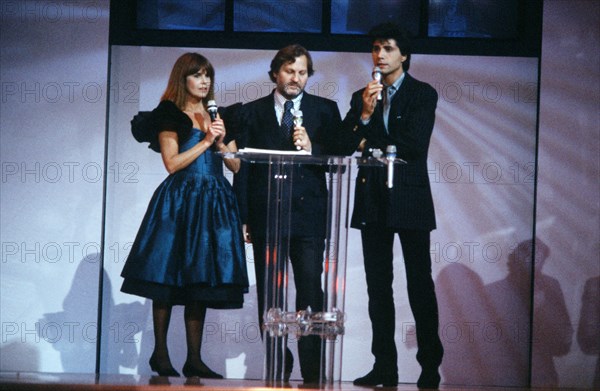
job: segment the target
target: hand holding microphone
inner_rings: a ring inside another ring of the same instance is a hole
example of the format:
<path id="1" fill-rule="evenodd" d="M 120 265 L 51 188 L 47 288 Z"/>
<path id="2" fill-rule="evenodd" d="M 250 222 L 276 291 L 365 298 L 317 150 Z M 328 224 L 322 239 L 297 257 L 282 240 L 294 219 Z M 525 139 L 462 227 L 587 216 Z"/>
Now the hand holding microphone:
<path id="1" fill-rule="evenodd" d="M 211 119 L 211 122 L 214 122 L 216 120 L 218 112 L 218 108 L 216 102 L 213 100 L 209 100 L 207 104 L 207 110 Z"/>
<path id="2" fill-rule="evenodd" d="M 223 140 L 225 133 L 225 129 L 224 129 L 222 121 L 220 121 L 216 124 L 213 123 L 218 120 L 218 108 L 216 102 L 213 100 L 209 100 L 207 103 L 207 111 L 210 117 L 211 121 L 211 129 L 214 125 L 217 129 L 217 135 L 213 143 L 219 144 Z"/>
<path id="3" fill-rule="evenodd" d="M 303 120 L 303 114 L 301 110 L 294 110 L 293 117 L 293 119 L 294 127 L 298 127 L 302 126 Z M 296 149 L 299 151 L 303 148 L 299 145 L 296 145 Z"/>
<path id="4" fill-rule="evenodd" d="M 372 76 L 373 80 L 368 83 L 362 94 L 363 106 L 361 114 L 361 119 L 365 121 L 369 119 L 372 115 L 378 103 L 378 102 L 382 100 L 382 92 L 383 86 L 381 83 L 382 75 L 381 71 L 379 67 L 374 67 L 372 72 Z"/>
<path id="5" fill-rule="evenodd" d="M 372 72 L 372 76 L 374 80 L 381 84 L 381 71 L 379 67 L 374 67 Z M 377 100 L 382 100 L 382 96 L 381 91 L 378 93 Z"/>

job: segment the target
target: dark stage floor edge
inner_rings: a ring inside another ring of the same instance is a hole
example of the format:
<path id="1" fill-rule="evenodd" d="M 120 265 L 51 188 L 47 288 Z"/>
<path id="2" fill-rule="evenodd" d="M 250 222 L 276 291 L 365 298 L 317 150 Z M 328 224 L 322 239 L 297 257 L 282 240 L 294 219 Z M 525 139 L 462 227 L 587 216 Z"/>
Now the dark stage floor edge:
<path id="1" fill-rule="evenodd" d="M 179 390 L 192 391 L 196 390 L 207 391 L 225 391 L 248 390 L 262 391 L 279 390 L 322 390 L 345 391 L 385 390 L 414 391 L 418 390 L 415 384 L 400 384 L 396 387 L 363 387 L 355 386 L 350 382 L 335 382 L 331 384 L 315 385 L 306 385 L 299 381 L 291 381 L 287 383 L 270 384 L 262 380 L 243 380 L 229 379 L 219 380 L 192 378 L 170 378 L 154 376 L 122 375 L 67 374 L 12 372 L 0 372 L 0 390 L 21 391 L 77 390 L 92 391 L 124 391 L 143 390 L 154 391 L 165 390 L 172 391 Z M 443 391 L 507 391 L 548 390 L 540 388 L 504 387 L 458 386 L 442 384 L 439 389 Z M 553 390 L 576 390 L 565 388 L 557 388 Z"/>

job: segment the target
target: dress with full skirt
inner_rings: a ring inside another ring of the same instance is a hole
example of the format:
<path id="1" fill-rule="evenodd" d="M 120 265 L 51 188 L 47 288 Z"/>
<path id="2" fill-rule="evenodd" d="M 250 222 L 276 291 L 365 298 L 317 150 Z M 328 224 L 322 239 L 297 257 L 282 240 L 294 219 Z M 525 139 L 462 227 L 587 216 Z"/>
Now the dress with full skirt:
<path id="1" fill-rule="evenodd" d="M 184 304 L 198 300 L 210 308 L 241 308 L 243 303 L 243 294 L 248 292 L 248 282 L 244 246 L 237 202 L 231 186 L 223 172 L 223 159 L 210 148 L 187 167 L 168 176 L 157 188 L 150 202 L 121 275 L 124 279 L 121 291 L 170 304 Z M 180 146 L 180 152 L 190 149 L 204 137 L 204 132 L 193 128 L 189 136 Z"/>

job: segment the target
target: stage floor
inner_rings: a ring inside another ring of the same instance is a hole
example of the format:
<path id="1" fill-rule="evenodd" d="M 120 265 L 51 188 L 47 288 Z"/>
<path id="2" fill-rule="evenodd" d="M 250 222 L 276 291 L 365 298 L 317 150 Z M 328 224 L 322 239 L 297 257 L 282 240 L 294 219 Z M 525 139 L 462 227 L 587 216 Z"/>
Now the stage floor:
<path id="1" fill-rule="evenodd" d="M 246 390 L 264 391 L 275 390 L 312 390 L 353 391 L 362 391 L 384 388 L 364 387 L 353 386 L 351 382 L 339 382 L 324 385 L 320 387 L 314 386 L 307 387 L 298 381 L 290 381 L 289 383 L 268 385 L 265 381 L 257 380 L 234 380 L 230 379 L 218 380 L 191 378 L 169 378 L 154 376 L 110 375 L 79 374 L 24 373 L 20 372 L 0 372 L 0 390 L 20 391 L 29 390 L 35 391 L 62 390 L 70 391 L 81 390 L 97 391 L 101 390 L 114 391 L 147 390 L 151 391 L 166 390 L 172 391 L 179 390 L 225 391 Z M 441 385 L 440 390 L 449 391 L 453 390 L 458 391 L 519 391 L 532 390 L 530 388 L 463 386 Z M 385 390 L 394 389 L 400 391 L 413 391 L 418 390 L 415 384 L 400 384 L 395 388 L 389 387 Z"/>

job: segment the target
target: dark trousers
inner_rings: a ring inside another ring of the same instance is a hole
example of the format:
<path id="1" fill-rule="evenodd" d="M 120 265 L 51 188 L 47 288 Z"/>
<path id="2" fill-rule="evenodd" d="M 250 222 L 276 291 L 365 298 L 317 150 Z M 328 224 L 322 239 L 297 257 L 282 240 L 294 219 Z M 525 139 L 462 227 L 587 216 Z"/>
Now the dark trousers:
<path id="1" fill-rule="evenodd" d="M 418 347 L 417 360 L 423 368 L 437 368 L 441 364 L 443 349 L 438 333 L 439 316 L 434 284 L 431 274 L 430 239 L 430 231 L 408 230 L 401 230 L 397 232 L 382 227 L 369 227 L 361 230 L 365 270 L 369 300 L 368 309 L 372 325 L 372 352 L 375 357 L 374 368 L 386 371 L 397 371 L 397 351 L 394 339 L 395 329 L 395 308 L 393 294 L 393 243 L 396 232 L 400 238 L 405 264 L 409 303 L 415 320 Z"/>
<path id="2" fill-rule="evenodd" d="M 289 241 L 289 248 L 286 248 L 288 241 L 282 239 L 281 247 L 276 253 L 283 254 L 289 253 L 289 257 L 293 270 L 296 291 L 295 310 L 305 310 L 310 306 L 313 312 L 323 311 L 323 293 L 321 281 L 323 269 L 324 239 L 315 237 L 291 237 Z M 267 250 L 264 238 L 253 238 L 254 261 L 257 285 L 258 308 L 259 323 L 262 329 L 263 321 L 263 315 L 266 305 L 268 310 L 274 304 L 282 304 L 282 297 L 265 296 L 266 257 L 273 258 L 273 250 Z M 298 353 L 302 377 L 306 381 L 316 381 L 319 377 L 321 366 L 321 338 L 317 336 L 303 336 L 298 341 Z M 279 271 L 271 269 L 273 262 L 269 262 L 269 276 L 277 275 Z M 284 262 L 278 262 L 279 268 L 283 268 Z M 267 251 L 272 252 L 267 256 Z"/>

